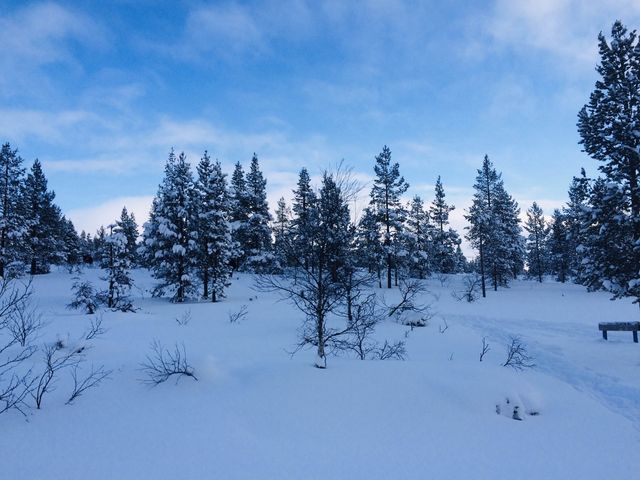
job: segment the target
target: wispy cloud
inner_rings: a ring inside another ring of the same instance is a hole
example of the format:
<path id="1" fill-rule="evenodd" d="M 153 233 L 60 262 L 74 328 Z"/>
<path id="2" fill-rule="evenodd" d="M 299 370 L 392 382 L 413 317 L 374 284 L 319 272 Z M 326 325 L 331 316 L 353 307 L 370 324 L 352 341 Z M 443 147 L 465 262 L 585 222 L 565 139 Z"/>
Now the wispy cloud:
<path id="1" fill-rule="evenodd" d="M 502 47 L 522 51 L 532 49 L 549 53 L 570 68 L 581 67 L 592 68 L 597 58 L 596 36 L 599 31 L 607 32 L 615 20 L 620 19 L 626 22 L 633 22 L 640 19 L 640 3 L 634 0 L 602 0 L 595 2 L 579 0 L 538 0 L 534 2 L 527 0 L 496 0 L 488 19 L 482 23 L 486 34 Z"/>
<path id="2" fill-rule="evenodd" d="M 74 44 L 92 48 L 104 48 L 108 45 L 106 29 L 87 16 L 55 3 L 46 2 L 29 5 L 12 13 L 0 13 L 0 71 L 0 96 L 24 95 L 26 90 L 32 94 L 42 93 L 44 87 L 51 88 L 46 83 L 47 76 L 35 75 L 43 67 L 54 64 L 62 64 L 68 67 L 78 69 L 82 68 L 73 51 Z"/>

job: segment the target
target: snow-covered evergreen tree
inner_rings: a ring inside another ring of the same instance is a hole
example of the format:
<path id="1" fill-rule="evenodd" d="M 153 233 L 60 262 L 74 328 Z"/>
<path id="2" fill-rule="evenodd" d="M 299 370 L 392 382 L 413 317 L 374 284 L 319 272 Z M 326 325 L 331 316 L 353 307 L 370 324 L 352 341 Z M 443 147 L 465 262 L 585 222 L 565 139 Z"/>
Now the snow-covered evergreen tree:
<path id="1" fill-rule="evenodd" d="M 288 245 L 292 242 L 291 233 L 291 210 L 287 205 L 283 196 L 278 200 L 275 214 L 275 218 L 273 223 L 274 241 L 274 252 L 276 259 L 279 268 L 286 267 L 290 261 L 287 257 Z"/>
<path id="2" fill-rule="evenodd" d="M 245 235 L 246 226 L 249 216 L 249 212 L 247 188 L 244 170 L 241 164 L 236 162 L 232 176 L 229 195 L 230 199 L 230 207 L 229 218 L 232 240 L 235 246 L 234 253 L 232 257 L 231 264 L 234 270 L 239 270 L 246 257 L 245 253 L 243 249 L 246 242 Z"/>
<path id="3" fill-rule="evenodd" d="M 406 264 L 410 275 L 422 279 L 429 275 L 433 259 L 432 257 L 433 249 L 430 240 L 430 236 L 433 235 L 428 213 L 424 210 L 424 203 L 420 196 L 416 195 L 409 204 L 406 215 L 405 242 L 407 254 Z"/>
<path id="4" fill-rule="evenodd" d="M 209 292 L 214 303 L 224 296 L 224 291 L 230 284 L 230 278 L 232 271 L 230 262 L 233 252 L 233 244 L 228 219 L 230 207 L 226 178 L 218 161 L 212 163 L 206 150 L 197 168 L 198 177 L 194 193 L 197 213 L 196 224 L 198 252 L 198 263 L 199 275 L 203 285 L 203 298 L 209 298 Z"/>
<path id="5" fill-rule="evenodd" d="M 587 176 L 583 167 L 579 177 L 574 177 L 568 191 L 569 200 L 566 207 L 563 210 L 563 215 L 566 219 L 566 231 L 568 245 L 569 259 L 569 275 L 573 277 L 577 283 L 582 283 L 584 278 L 584 248 L 582 247 L 586 242 L 583 233 L 583 222 L 585 218 L 585 214 L 590 208 L 588 205 L 591 180 Z"/>
<path id="6" fill-rule="evenodd" d="M 465 217 L 470 223 L 468 229 L 467 238 L 475 249 L 479 252 L 479 264 L 483 296 L 486 296 L 486 276 L 489 275 L 495 291 L 501 285 L 506 285 L 509 277 L 516 275 L 522 268 L 524 261 L 524 247 L 519 224 L 519 210 L 517 204 L 504 188 L 500 173 L 499 175 L 486 154 L 482 166 L 478 171 L 474 187 L 475 191 L 472 205 Z"/>
<path id="7" fill-rule="evenodd" d="M 23 160 L 18 154 L 17 149 L 12 150 L 9 143 L 4 143 L 0 151 L 0 278 L 5 278 L 5 269 L 14 262 L 19 261 L 25 233 L 25 224 L 22 206 L 24 173 Z"/>
<path id="8" fill-rule="evenodd" d="M 391 163 L 391 150 L 385 145 L 381 153 L 375 157 L 376 163 L 374 169 L 376 176 L 371 192 L 370 204 L 376 216 L 382 236 L 382 243 L 385 255 L 385 262 L 387 282 L 387 288 L 392 288 L 392 274 L 394 270 L 398 272 L 400 259 L 398 254 L 401 248 L 401 239 L 405 212 L 401 202 L 401 197 L 407 190 L 409 185 L 400 174 L 398 163 Z"/>
<path id="9" fill-rule="evenodd" d="M 568 236 L 567 225 L 566 218 L 560 210 L 556 209 L 553 214 L 550 226 L 550 231 L 548 241 L 548 247 L 547 251 L 548 257 L 548 272 L 555 275 L 556 279 L 562 283 L 566 282 L 569 275 L 571 258 L 572 258 Z"/>
<path id="10" fill-rule="evenodd" d="M 131 253 L 128 247 L 128 241 L 125 232 L 117 225 L 109 225 L 109 233 L 105 239 L 105 246 L 104 253 L 105 257 L 102 262 L 105 266 L 106 274 L 104 278 L 107 283 L 107 289 L 102 296 L 108 308 L 123 311 L 133 311 L 133 306 L 130 299 L 130 291 L 133 285 L 133 281 L 130 274 L 131 264 Z"/>
<path id="11" fill-rule="evenodd" d="M 429 209 L 430 216 L 434 226 L 432 232 L 433 256 L 432 263 L 434 271 L 442 273 L 453 273 L 457 272 L 459 260 L 456 252 L 460 242 L 457 232 L 449 227 L 449 214 L 456 208 L 447 204 L 445 200 L 445 192 L 439 175 L 435 187 L 435 197 Z"/>
<path id="12" fill-rule="evenodd" d="M 300 172 L 298 180 L 297 187 L 293 192 L 294 196 L 292 206 L 292 210 L 294 217 L 291 222 L 291 238 L 296 251 L 301 252 L 305 255 L 310 255 L 313 239 L 313 230 L 317 223 L 317 197 L 311 186 L 310 178 L 307 169 L 303 167 Z"/>
<path id="13" fill-rule="evenodd" d="M 143 245 L 141 249 L 152 269 L 154 277 L 160 281 L 154 291 L 154 295 L 161 295 L 168 291 L 172 291 L 172 301 L 183 302 L 193 291 L 195 285 L 194 271 L 197 255 L 193 200 L 193 177 L 183 152 L 176 158 L 172 149 L 165 167 L 165 176 L 154 199 L 149 221 L 145 224 Z"/>
<path id="14" fill-rule="evenodd" d="M 366 268 L 369 273 L 375 273 L 378 280 L 378 286 L 382 289 L 382 271 L 384 260 L 384 251 L 381 238 L 377 216 L 372 208 L 366 207 L 363 212 L 358 223 L 356 233 L 356 255 L 360 266 Z"/>
<path id="15" fill-rule="evenodd" d="M 245 254 L 244 268 L 256 272 L 270 271 L 274 268 L 275 260 L 273 253 L 270 223 L 272 219 L 267 202 L 266 189 L 266 182 L 260 169 L 257 156 L 254 154 L 251 162 L 249 171 L 246 176 L 246 193 L 247 219 L 245 224 L 240 227 L 242 231 L 241 240 L 242 238 L 241 248 Z"/>
<path id="16" fill-rule="evenodd" d="M 530 208 L 526 211 L 527 217 L 524 227 L 528 234 L 526 245 L 526 253 L 529 276 L 537 278 L 539 282 L 542 282 L 542 278 L 547 269 L 548 256 L 547 245 L 548 235 L 549 231 L 545 221 L 543 211 L 535 201 Z"/>
<path id="17" fill-rule="evenodd" d="M 595 238 L 592 224 L 587 257 L 583 259 L 583 265 L 589 264 L 589 271 L 585 273 L 588 285 L 593 286 L 600 283 L 617 297 L 631 294 L 640 302 L 640 190 L 640 77 L 640 40 L 635 30 L 630 32 L 617 20 L 612 27 L 610 43 L 601 32 L 598 38 L 599 44 L 600 63 L 596 69 L 601 78 L 597 80 L 589 101 L 578 114 L 578 129 L 585 152 L 602 163 L 599 168 L 605 177 L 604 183 L 594 185 L 592 195 L 593 221 L 600 230 L 600 239 Z M 605 237 L 613 243 L 602 242 Z"/>
<path id="18" fill-rule="evenodd" d="M 36 158 L 26 179 L 24 189 L 24 217 L 27 229 L 26 246 L 26 256 L 30 266 L 30 273 L 34 275 L 49 272 L 51 263 L 59 263 L 64 255 L 62 251 L 63 246 L 60 241 L 59 230 L 61 219 L 60 209 L 53 202 L 56 193 L 48 190 L 47 181 L 39 161 Z"/>
<path id="19" fill-rule="evenodd" d="M 589 206 L 583 214 L 583 228 L 582 232 L 584 243 L 580 247 L 583 256 L 583 267 L 581 283 L 587 286 L 589 290 L 605 289 L 613 293 L 616 297 L 629 294 L 630 271 L 639 267 L 633 264 L 634 252 L 630 246 L 633 242 L 633 224 L 627 221 L 626 217 L 620 214 L 620 208 L 626 209 L 630 208 L 629 198 L 625 193 L 623 187 L 615 182 L 609 182 L 602 178 L 598 178 L 594 183 L 590 193 Z"/>
<path id="20" fill-rule="evenodd" d="M 125 205 L 121 212 L 120 218 L 116 221 L 117 229 L 125 235 L 127 241 L 126 245 L 132 265 L 138 265 L 138 256 L 137 252 L 138 246 L 138 239 L 139 235 L 138 226 L 134 214 L 129 213 Z"/>

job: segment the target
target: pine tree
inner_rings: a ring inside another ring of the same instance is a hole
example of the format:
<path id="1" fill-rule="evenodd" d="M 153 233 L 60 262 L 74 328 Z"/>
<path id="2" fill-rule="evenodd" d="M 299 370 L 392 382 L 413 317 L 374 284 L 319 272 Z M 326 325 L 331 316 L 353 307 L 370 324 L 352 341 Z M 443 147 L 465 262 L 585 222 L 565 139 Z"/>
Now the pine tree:
<path id="1" fill-rule="evenodd" d="M 547 268 L 547 246 L 548 228 L 545 221 L 543 212 L 536 202 L 533 202 L 532 207 L 527 210 L 527 219 L 524 227 L 528 234 L 526 246 L 526 252 L 528 268 L 528 274 L 533 277 L 537 277 L 538 281 L 542 283 L 542 278 Z"/>
<path id="2" fill-rule="evenodd" d="M 611 239 L 614 244 L 604 244 L 592 237 L 589 252 L 590 257 L 583 259 L 584 264 L 590 261 L 589 284 L 597 283 L 594 277 L 599 275 L 602 284 L 613 292 L 615 296 L 632 295 L 640 302 L 640 170 L 640 88 L 640 41 L 635 30 L 630 32 L 617 20 L 612 27 L 610 43 L 601 32 L 598 38 L 599 44 L 600 63 L 596 69 L 601 77 L 596 83 L 588 103 L 578 114 L 578 129 L 585 152 L 603 164 L 599 167 L 607 182 L 598 186 L 596 204 L 592 203 L 595 222 L 600 225 L 602 236 L 607 238 L 615 231 L 621 235 Z M 611 265 L 602 260 L 610 257 L 614 260 Z M 615 257 L 611 257 L 612 252 L 617 252 Z M 596 251 L 596 246 L 604 251 Z"/>
<path id="3" fill-rule="evenodd" d="M 194 285 L 193 273 L 196 256 L 196 241 L 194 229 L 193 180 L 189 165 L 183 152 L 176 158 L 172 149 L 165 167 L 165 176 L 154 199 L 149 221 L 145 225 L 143 251 L 156 279 L 160 280 L 154 291 L 154 295 L 161 295 L 168 290 L 173 291 L 172 301 L 181 302 L 193 291 Z"/>
<path id="4" fill-rule="evenodd" d="M 548 250 L 549 262 L 548 271 L 556 276 L 557 281 L 565 283 L 569 275 L 571 258 L 570 244 L 568 239 L 567 224 L 566 218 L 560 210 L 556 209 L 553 214 L 550 227 Z"/>
<path id="5" fill-rule="evenodd" d="M 125 232 L 117 225 L 109 225 L 109 233 L 105 239 L 104 259 L 102 263 L 106 265 L 106 275 L 105 279 L 108 285 L 107 290 L 103 295 L 108 308 L 123 311 L 134 311 L 133 306 L 131 302 L 129 294 L 133 285 L 133 281 L 130 275 L 131 263 L 131 253 L 128 247 L 128 241 Z"/>
<path id="6" fill-rule="evenodd" d="M 569 200 L 563 214 L 566 219 L 566 231 L 568 245 L 569 257 L 569 273 L 578 283 L 582 283 L 584 277 L 583 248 L 580 246 L 585 244 L 585 239 L 583 235 L 583 223 L 585 212 L 589 209 L 588 205 L 591 180 L 586 175 L 584 168 L 582 168 L 580 176 L 574 177 L 570 186 L 568 194 Z"/>
<path id="7" fill-rule="evenodd" d="M 425 278 L 431 271 L 430 265 L 432 261 L 430 237 L 432 232 L 428 214 L 424 209 L 424 203 L 420 197 L 416 194 L 410 203 L 407 209 L 406 224 L 405 241 L 407 252 L 407 265 L 410 275 L 415 276 L 421 279 Z"/>
<path id="8" fill-rule="evenodd" d="M 381 153 L 375 157 L 376 163 L 374 169 L 376 176 L 371 192 L 370 205 L 374 208 L 379 226 L 382 232 L 382 243 L 385 255 L 387 278 L 387 288 L 392 288 L 392 275 L 393 269 L 397 272 L 399 259 L 397 254 L 404 221 L 404 210 L 401 203 L 401 197 L 407 190 L 409 185 L 400 174 L 398 163 L 391 164 L 391 150 L 385 145 Z"/>
<path id="9" fill-rule="evenodd" d="M 120 219 L 116 221 L 117 229 L 124 234 L 126 239 L 126 246 L 132 265 L 138 265 L 138 256 L 137 252 L 138 246 L 138 239 L 139 235 L 137 222 L 133 213 L 129 214 L 129 213 L 125 205 L 121 212 Z"/>
<path id="10" fill-rule="evenodd" d="M 521 270 L 524 262 L 524 248 L 519 223 L 519 209 L 517 204 L 504 188 L 501 176 L 497 172 L 486 154 L 482 166 L 478 173 L 474 187 L 475 191 L 472 205 L 465 217 L 471 224 L 468 228 L 467 238 L 470 242 L 479 252 L 479 264 L 483 297 L 486 296 L 486 275 L 490 275 L 495 290 L 501 285 L 506 285 L 509 277 L 514 276 Z"/>
<path id="11" fill-rule="evenodd" d="M 300 172 L 297 187 L 293 192 L 294 196 L 292 206 L 292 210 L 294 217 L 291 223 L 291 231 L 292 241 L 296 251 L 301 252 L 305 255 L 310 255 L 310 250 L 312 247 L 313 235 L 312 231 L 317 222 L 317 197 L 311 186 L 308 172 L 306 168 L 302 168 Z"/>
<path id="12" fill-rule="evenodd" d="M 61 220 L 61 213 L 59 209 L 53 202 L 56 193 L 47 189 L 47 181 L 39 161 L 36 158 L 25 182 L 24 206 L 27 231 L 27 255 L 30 266 L 30 273 L 34 275 L 49 272 L 50 264 L 58 262 L 61 256 L 58 230 Z"/>
<path id="13" fill-rule="evenodd" d="M 17 154 L 17 149 L 12 150 L 9 143 L 4 143 L 0 151 L 0 271 L 0 278 L 5 278 L 5 268 L 20 259 L 21 241 L 25 234 L 25 227 L 21 201 L 23 196 L 22 188 L 24 177 L 23 159 Z"/>
<path id="14" fill-rule="evenodd" d="M 106 264 L 103 263 L 106 253 L 105 254 L 107 232 L 102 224 L 97 231 L 93 239 L 92 250 L 93 248 L 93 258 L 98 261 L 100 268 L 106 268 Z"/>
<path id="15" fill-rule="evenodd" d="M 287 245 L 291 243 L 291 210 L 286 204 L 284 197 L 282 197 L 278 200 L 273 227 L 274 237 L 274 250 L 278 266 L 281 268 L 287 266 L 289 262 L 287 255 Z"/>
<path id="16" fill-rule="evenodd" d="M 442 273 L 452 273 L 456 272 L 456 248 L 460 242 L 458 235 L 453 229 L 447 228 L 449 221 L 449 213 L 456 208 L 448 205 L 445 200 L 445 193 L 442 185 L 440 176 L 438 176 L 435 187 L 435 197 L 430 208 L 430 214 L 434 227 L 432 234 L 433 252 L 433 267 L 435 271 Z"/>
<path id="17" fill-rule="evenodd" d="M 62 245 L 62 257 L 70 269 L 71 270 L 82 262 L 82 250 L 80 238 L 71 220 L 68 219 L 64 216 L 62 216 L 59 226 L 60 230 L 60 238 Z"/>
<path id="18" fill-rule="evenodd" d="M 377 216 L 372 208 L 366 207 L 359 220 L 356 232 L 356 254 L 358 261 L 358 265 L 367 269 L 369 273 L 376 273 L 379 288 L 382 288 L 382 270 L 384 259 L 384 250 L 381 239 Z"/>
<path id="19" fill-rule="evenodd" d="M 266 196 L 266 182 L 260 169 L 257 157 L 254 153 L 249 170 L 246 176 L 246 197 L 248 217 L 243 229 L 241 247 L 245 255 L 245 268 L 255 272 L 263 272 L 273 269 L 275 261 L 272 251 L 271 229 L 269 225 L 272 219 L 269 209 Z"/>
<path id="20" fill-rule="evenodd" d="M 232 266 L 234 270 L 239 270 L 246 257 L 243 247 L 246 243 L 245 233 L 246 225 L 249 215 L 248 197 L 247 188 L 244 171 L 241 164 L 238 161 L 235 165 L 231 179 L 230 198 L 230 210 L 229 217 L 231 234 L 235 247 L 235 253 L 232 259 Z"/>
<path id="21" fill-rule="evenodd" d="M 197 207 L 196 227 L 197 235 L 199 275 L 203 285 L 203 298 L 209 298 L 209 289 L 211 285 L 211 296 L 212 302 L 216 302 L 224 296 L 224 291 L 230 284 L 229 280 L 232 271 L 230 265 L 233 248 L 228 220 L 230 205 L 225 175 L 219 162 L 211 162 L 206 150 L 197 168 L 198 177 L 194 193 Z"/>

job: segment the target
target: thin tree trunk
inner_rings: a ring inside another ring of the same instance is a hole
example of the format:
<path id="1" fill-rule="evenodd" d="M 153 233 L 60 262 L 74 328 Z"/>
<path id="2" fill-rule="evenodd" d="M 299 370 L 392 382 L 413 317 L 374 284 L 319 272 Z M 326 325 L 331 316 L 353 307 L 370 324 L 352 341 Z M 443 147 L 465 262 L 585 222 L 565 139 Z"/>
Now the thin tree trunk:
<path id="1" fill-rule="evenodd" d="M 480 258 L 481 281 L 482 293 L 484 299 L 486 296 L 486 290 L 485 273 L 484 262 L 483 243 L 481 239 L 479 248 Z"/>

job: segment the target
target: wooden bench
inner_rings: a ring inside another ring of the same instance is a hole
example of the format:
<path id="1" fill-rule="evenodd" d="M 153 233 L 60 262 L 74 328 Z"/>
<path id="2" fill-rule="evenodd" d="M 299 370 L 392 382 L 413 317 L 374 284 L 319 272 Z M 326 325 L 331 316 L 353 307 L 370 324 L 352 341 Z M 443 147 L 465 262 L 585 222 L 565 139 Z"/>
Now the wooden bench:
<path id="1" fill-rule="evenodd" d="M 602 335 L 604 340 L 608 340 L 607 333 L 609 331 L 631 331 L 633 334 L 633 341 L 638 344 L 638 332 L 640 329 L 640 322 L 603 322 L 599 324 L 599 330 L 602 331 Z"/>

